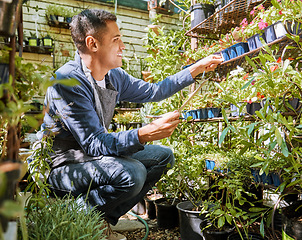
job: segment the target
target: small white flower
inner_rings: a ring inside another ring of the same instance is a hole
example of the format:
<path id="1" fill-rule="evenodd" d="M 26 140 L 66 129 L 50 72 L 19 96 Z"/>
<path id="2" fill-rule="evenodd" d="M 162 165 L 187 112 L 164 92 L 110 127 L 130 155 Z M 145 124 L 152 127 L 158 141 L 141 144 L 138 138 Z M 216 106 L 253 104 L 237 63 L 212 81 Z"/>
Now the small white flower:
<path id="1" fill-rule="evenodd" d="M 243 71 L 245 70 L 239 66 L 236 66 L 238 67 L 234 70 L 230 71 L 230 75 L 235 76 L 242 72 Z"/>

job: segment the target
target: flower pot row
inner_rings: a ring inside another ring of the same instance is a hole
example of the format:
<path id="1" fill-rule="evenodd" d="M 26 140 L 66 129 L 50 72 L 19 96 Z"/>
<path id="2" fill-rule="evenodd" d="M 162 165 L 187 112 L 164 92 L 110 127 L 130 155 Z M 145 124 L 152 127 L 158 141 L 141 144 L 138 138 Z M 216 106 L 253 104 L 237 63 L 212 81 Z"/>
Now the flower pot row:
<path id="1" fill-rule="evenodd" d="M 207 159 L 205 161 L 206 165 L 206 169 L 209 170 L 214 170 L 216 163 L 215 165 L 215 161 Z M 217 167 L 215 170 L 216 171 L 220 173 L 222 173 L 226 170 L 221 169 Z"/>
<path id="2" fill-rule="evenodd" d="M 189 201 L 185 201 L 177 204 L 176 208 L 177 207 L 179 215 L 179 227 L 181 238 L 183 240 L 241 240 L 240 234 L 234 232 L 236 226 L 228 226 L 227 223 L 223 229 L 211 228 L 208 218 L 206 216 L 207 212 L 202 212 L 198 210 L 194 210 L 194 205 Z M 243 232 L 242 234 L 243 239 L 247 239 L 260 240 L 267 239 L 265 236 L 264 239 L 261 235 L 252 232 L 248 232 L 248 239 Z M 208 228 L 205 226 L 210 226 Z"/>
<path id="3" fill-rule="evenodd" d="M 267 43 L 273 42 L 275 40 L 283 37 L 288 33 L 298 35 L 296 34 L 301 34 L 302 30 L 301 29 L 301 23 L 294 22 L 290 21 L 286 21 L 284 25 L 281 21 L 279 21 L 263 29 L 263 33 L 260 34 L 256 34 L 251 37 L 247 39 L 247 42 L 241 42 L 234 45 L 221 51 L 222 52 L 218 52 L 221 53 L 225 61 L 235 58 L 244 54 L 245 53 L 252 51 L 263 46 L 262 41 L 261 43 L 261 38 Z"/>
<path id="4" fill-rule="evenodd" d="M 172 202 L 172 200 L 168 200 L 162 197 L 155 199 L 151 199 L 147 197 L 144 198 L 145 204 L 145 210 L 147 215 L 149 219 L 156 219 L 157 221 L 157 227 L 159 228 L 168 229 L 177 227 L 179 223 L 178 218 L 178 212 L 176 206 L 176 204 L 180 201 L 176 201 Z M 142 210 L 143 206 L 140 206 L 140 210 L 142 214 Z M 142 202 L 138 204 L 142 205 Z"/>
<path id="5" fill-rule="evenodd" d="M 72 17 L 65 17 L 57 15 L 49 15 L 48 17 L 47 15 L 48 23 L 51 26 L 57 26 L 64 27 L 68 28 L 69 27 L 69 23 L 71 23 Z"/>
<path id="6" fill-rule="evenodd" d="M 205 108 L 194 110 L 188 110 L 183 112 L 182 114 L 184 119 L 189 119 L 187 118 L 192 117 L 192 119 L 205 119 L 217 117 L 221 117 L 221 108 L 216 108 L 213 107 L 209 108 Z"/>
<path id="7" fill-rule="evenodd" d="M 281 174 L 279 174 L 275 172 L 269 172 L 268 174 L 264 173 L 261 176 L 260 174 L 260 170 L 258 169 L 251 169 L 251 173 L 253 176 L 255 180 L 255 182 L 260 183 L 271 185 L 277 187 L 282 183 L 282 179 L 280 175 Z"/>
<path id="8" fill-rule="evenodd" d="M 31 46 L 39 46 L 52 47 L 53 45 L 53 39 L 50 37 L 43 37 L 42 39 L 35 37 L 29 37 L 27 42 L 26 40 L 24 43 L 25 47 L 26 45 Z"/>
<path id="9" fill-rule="evenodd" d="M 240 113 L 239 110 L 239 108 L 233 104 L 230 105 L 230 116 L 232 117 L 243 116 L 248 114 L 251 115 L 255 115 L 257 110 L 258 111 L 261 110 L 265 105 L 266 100 L 264 99 L 260 102 L 258 102 L 246 103 L 246 107 L 245 109 L 246 111 Z M 286 101 L 285 106 L 292 111 L 300 113 L 301 104 L 301 100 L 298 98 L 294 98 L 291 100 Z M 267 107 L 267 113 L 269 109 L 273 110 L 275 108 L 269 104 Z M 241 103 L 237 103 L 238 106 L 241 107 L 240 106 L 245 103 L 239 102 Z"/>

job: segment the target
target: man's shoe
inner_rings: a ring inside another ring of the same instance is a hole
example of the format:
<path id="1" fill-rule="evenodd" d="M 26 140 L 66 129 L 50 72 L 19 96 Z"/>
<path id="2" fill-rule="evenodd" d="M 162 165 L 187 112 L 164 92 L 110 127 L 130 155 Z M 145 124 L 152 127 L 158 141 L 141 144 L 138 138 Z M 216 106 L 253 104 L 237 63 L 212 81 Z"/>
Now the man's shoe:
<path id="1" fill-rule="evenodd" d="M 105 221 L 106 226 L 105 227 L 105 234 L 107 235 L 107 239 L 110 240 L 127 240 L 127 238 L 123 235 L 117 232 L 114 232 L 111 228 L 109 223 Z"/>

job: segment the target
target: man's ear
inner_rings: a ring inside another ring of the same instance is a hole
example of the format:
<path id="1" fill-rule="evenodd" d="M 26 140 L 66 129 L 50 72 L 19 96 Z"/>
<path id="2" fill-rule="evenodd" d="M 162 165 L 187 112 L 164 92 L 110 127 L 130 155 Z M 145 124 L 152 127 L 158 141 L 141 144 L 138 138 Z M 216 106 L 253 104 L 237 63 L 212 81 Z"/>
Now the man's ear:
<path id="1" fill-rule="evenodd" d="M 92 36 L 88 36 L 85 38 L 85 42 L 88 49 L 93 52 L 96 52 L 98 47 L 96 39 Z"/>

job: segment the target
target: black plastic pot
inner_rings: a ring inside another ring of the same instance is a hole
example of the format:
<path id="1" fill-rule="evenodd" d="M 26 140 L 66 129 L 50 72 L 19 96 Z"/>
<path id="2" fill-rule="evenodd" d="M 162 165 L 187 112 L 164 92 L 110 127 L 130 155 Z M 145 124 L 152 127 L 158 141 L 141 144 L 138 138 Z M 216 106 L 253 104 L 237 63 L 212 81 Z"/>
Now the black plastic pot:
<path id="1" fill-rule="evenodd" d="M 156 217 L 156 211 L 154 201 L 155 200 L 151 200 L 147 198 L 145 198 L 146 212 L 149 219 L 155 219 Z"/>
<path id="2" fill-rule="evenodd" d="M 247 113 L 251 115 L 255 115 L 255 112 L 260 110 L 261 108 L 261 107 L 260 103 L 256 102 L 252 102 L 254 103 L 247 103 L 246 107 Z"/>
<path id="3" fill-rule="evenodd" d="M 191 28 L 193 28 L 200 23 L 209 17 L 215 12 L 215 8 L 214 5 L 208 4 L 203 4 L 197 3 L 199 4 L 195 4 L 190 7 L 191 19 Z"/>
<path id="4" fill-rule="evenodd" d="M 44 37 L 43 39 L 42 37 L 42 42 L 43 46 L 47 46 L 51 47 L 53 44 L 53 39 L 50 37 Z"/>
<path id="5" fill-rule="evenodd" d="M 266 237 L 263 238 L 260 234 L 254 233 L 248 233 L 248 239 L 247 236 L 243 233 L 241 233 L 243 238 L 243 239 L 241 238 L 239 233 L 234 233 L 228 236 L 227 240 L 251 240 L 249 239 L 256 240 L 268 240 L 268 238 Z"/>
<path id="6" fill-rule="evenodd" d="M 156 211 L 155 204 L 155 200 L 162 198 L 162 195 L 158 194 L 154 196 L 152 194 L 152 197 L 150 196 L 149 195 L 144 198 L 146 210 L 146 213 L 149 219 L 155 219 L 156 217 Z"/>
<path id="7" fill-rule="evenodd" d="M 203 231 L 204 235 L 204 239 L 207 240 L 226 240 L 229 235 L 234 232 L 235 228 L 235 226 L 230 226 L 228 227 L 227 227 L 223 230 L 211 229 L 211 227 L 206 229 Z M 202 230 L 204 226 L 200 226 L 201 228 Z"/>
<path id="8" fill-rule="evenodd" d="M 302 200 L 295 202 L 289 206 L 282 209 L 282 213 L 283 231 L 283 236 L 288 236 L 294 239 L 302 239 L 302 222 L 298 220 L 300 220 L 302 216 Z M 288 238 L 283 238 L 286 239 L 290 239 Z"/>
<path id="9" fill-rule="evenodd" d="M 290 34 L 299 35 L 302 31 L 301 23 L 299 23 L 295 21 L 293 21 L 287 20 L 285 23 L 285 27 L 287 32 Z"/>
<path id="10" fill-rule="evenodd" d="M 172 206 L 172 202 L 168 201 L 164 198 L 161 199 L 155 200 L 156 216 L 157 220 L 157 224 L 158 228 L 161 228 L 168 229 L 177 227 L 179 224 L 178 212 L 176 207 L 176 203 L 180 202 L 179 201 L 174 203 Z"/>
<path id="11" fill-rule="evenodd" d="M 39 46 L 40 44 L 40 39 L 39 39 L 35 37 L 30 37 L 28 38 L 29 44 L 29 46 Z"/>
<path id="12" fill-rule="evenodd" d="M 205 221 L 206 221 L 205 216 L 205 214 L 201 214 L 201 212 L 199 211 L 193 211 L 193 204 L 189 201 L 184 202 L 178 203 L 176 207 L 177 207 L 179 216 L 179 226 L 181 238 L 183 240 L 203 240 L 203 234 L 200 229 L 200 224 Z"/>

